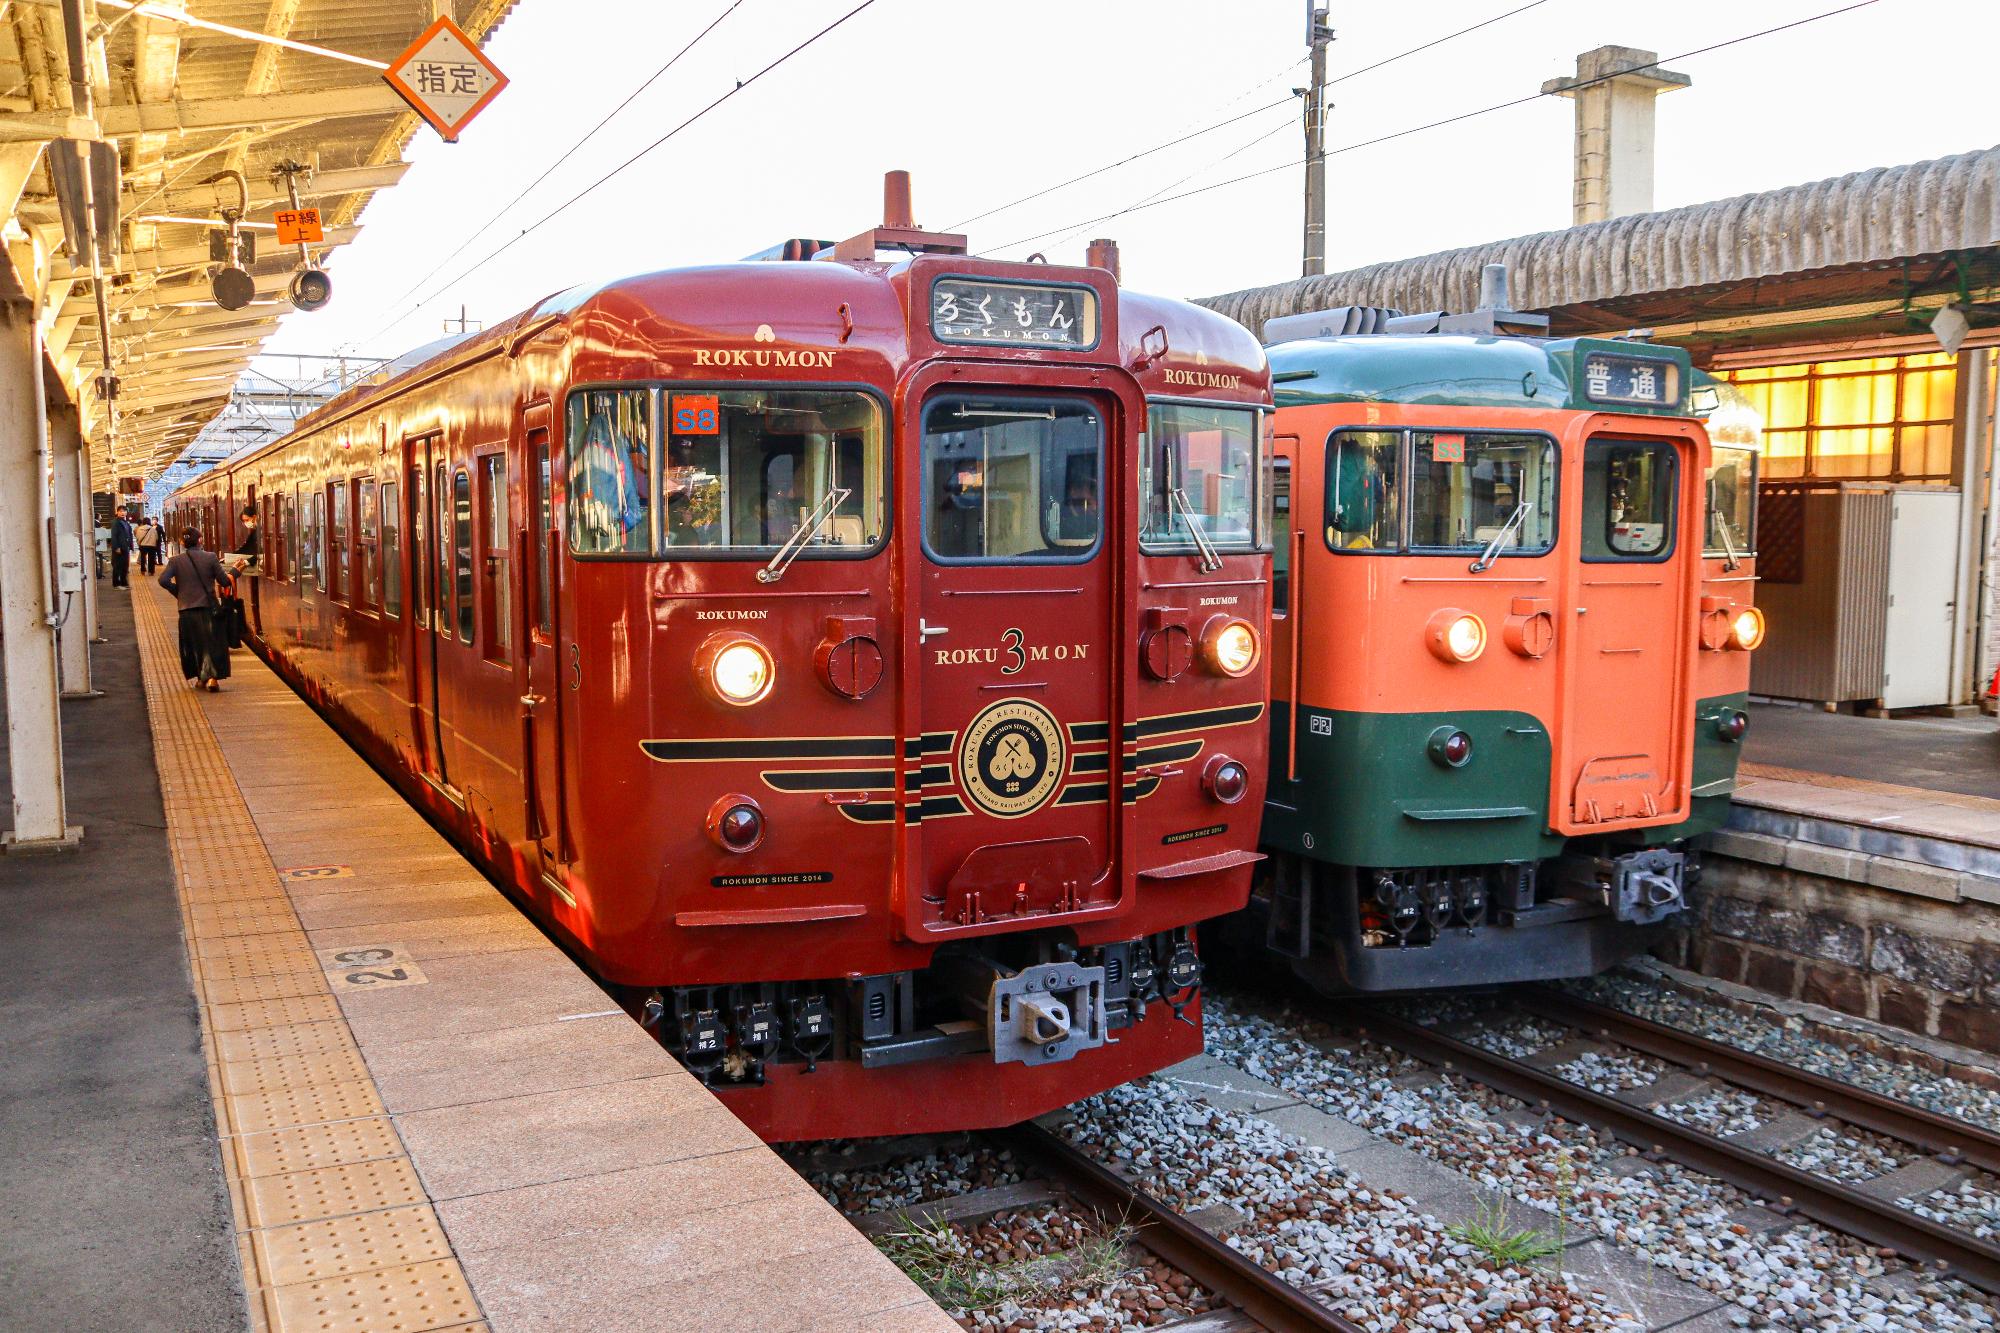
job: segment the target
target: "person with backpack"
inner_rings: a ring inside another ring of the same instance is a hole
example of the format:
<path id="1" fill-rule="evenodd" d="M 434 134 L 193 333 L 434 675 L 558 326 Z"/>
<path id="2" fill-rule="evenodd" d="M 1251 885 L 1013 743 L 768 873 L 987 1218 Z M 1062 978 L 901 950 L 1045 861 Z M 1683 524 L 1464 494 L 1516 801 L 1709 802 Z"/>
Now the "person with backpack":
<path id="1" fill-rule="evenodd" d="M 183 674 L 190 687 L 219 691 L 219 681 L 229 676 L 229 654 L 221 635 L 223 627 L 218 617 L 232 583 L 217 555 L 201 548 L 200 531 L 189 526 L 181 534 L 182 552 L 169 560 L 157 579 L 160 586 L 175 595 L 178 609 L 179 650 Z"/>

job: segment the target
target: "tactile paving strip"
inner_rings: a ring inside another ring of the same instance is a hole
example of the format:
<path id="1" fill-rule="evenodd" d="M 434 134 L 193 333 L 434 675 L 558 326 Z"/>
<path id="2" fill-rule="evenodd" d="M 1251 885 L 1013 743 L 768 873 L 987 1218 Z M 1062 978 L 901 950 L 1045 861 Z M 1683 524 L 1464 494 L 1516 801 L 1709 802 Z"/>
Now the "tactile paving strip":
<path id="1" fill-rule="evenodd" d="M 479 1308 L 376 1090 L 203 712 L 202 697 L 182 684 L 164 597 L 142 582 L 133 591 L 147 701 L 211 1078 L 253 1329 L 277 1333 L 484 1330 Z"/>

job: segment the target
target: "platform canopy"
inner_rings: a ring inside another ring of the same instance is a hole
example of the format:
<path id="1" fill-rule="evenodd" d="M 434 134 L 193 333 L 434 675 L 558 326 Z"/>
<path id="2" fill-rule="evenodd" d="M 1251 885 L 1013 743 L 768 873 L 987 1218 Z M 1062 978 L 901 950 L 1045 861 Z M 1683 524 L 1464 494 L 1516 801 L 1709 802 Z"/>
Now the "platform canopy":
<path id="1" fill-rule="evenodd" d="M 81 0 L 85 77 L 74 81 L 61 0 L 5 0 L 0 9 L 0 125 L 0 190 L 8 206 L 8 264 L 0 264 L 0 299 L 39 301 L 48 373 L 81 412 L 97 478 L 155 476 L 229 400 L 232 387 L 290 306 L 285 294 L 300 257 L 269 230 L 257 229 L 252 303 L 232 312 L 211 297 L 211 231 L 242 197 L 232 172 L 247 183 L 249 221 L 268 225 L 287 198 L 278 163 L 299 162 L 314 169 L 301 194 L 324 215 L 322 262 L 359 233 L 361 215 L 374 192 L 394 186 L 407 168 L 401 154 L 422 123 L 374 68 L 283 43 L 317 47 L 374 62 L 390 62 L 443 12 L 482 43 L 514 4 L 508 0 Z M 116 220 L 100 251 L 116 391 L 108 402 L 99 382 L 105 361 L 88 247 L 74 243 L 76 171 L 66 192 L 56 179 L 96 139 L 116 147 Z"/>
<path id="2" fill-rule="evenodd" d="M 1509 270 L 1515 307 L 1549 314 L 1554 334 L 1621 334 L 1636 328 L 1688 346 L 1700 362 L 1725 361 L 1780 344 L 1896 350 L 1899 343 L 1936 350 L 1927 328 L 1941 306 L 1952 302 L 1970 310 L 1973 346 L 2000 341 L 2000 147 L 1680 208 L 1629 216 L 1205 298 L 1200 303 L 1238 320 L 1256 334 L 1274 317 L 1349 305 L 1393 307 L 1409 313 L 1476 308 L 1483 265 L 1504 262 Z"/>

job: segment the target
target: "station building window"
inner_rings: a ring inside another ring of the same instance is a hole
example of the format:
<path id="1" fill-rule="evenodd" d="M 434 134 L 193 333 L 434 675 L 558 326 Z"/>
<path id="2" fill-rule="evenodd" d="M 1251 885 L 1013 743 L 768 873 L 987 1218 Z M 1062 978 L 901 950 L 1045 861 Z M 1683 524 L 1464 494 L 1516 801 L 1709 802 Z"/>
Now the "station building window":
<path id="1" fill-rule="evenodd" d="M 1763 419 L 1761 472 L 1764 479 L 1874 480 L 1946 483 L 1950 482 L 1956 375 L 1955 359 L 1943 352 L 1717 371 L 1717 377 L 1734 384 Z"/>

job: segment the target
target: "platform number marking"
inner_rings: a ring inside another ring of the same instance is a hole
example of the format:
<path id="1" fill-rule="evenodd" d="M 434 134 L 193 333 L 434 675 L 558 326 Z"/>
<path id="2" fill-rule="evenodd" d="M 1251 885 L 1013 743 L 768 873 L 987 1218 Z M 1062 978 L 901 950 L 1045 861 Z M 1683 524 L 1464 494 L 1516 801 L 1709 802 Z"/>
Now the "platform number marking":
<path id="1" fill-rule="evenodd" d="M 352 946 L 318 951 L 318 957 L 331 985 L 337 990 L 366 990 L 425 984 L 429 980 L 407 952 L 395 945 Z"/>
<path id="2" fill-rule="evenodd" d="M 322 865 L 285 868 L 280 870 L 281 879 L 290 882 L 307 881 L 351 877 L 352 873 L 351 867 L 344 865 Z"/>
<path id="3" fill-rule="evenodd" d="M 719 433 L 719 395 L 675 395 L 672 400 L 671 433 L 678 435 L 710 435 Z"/>

